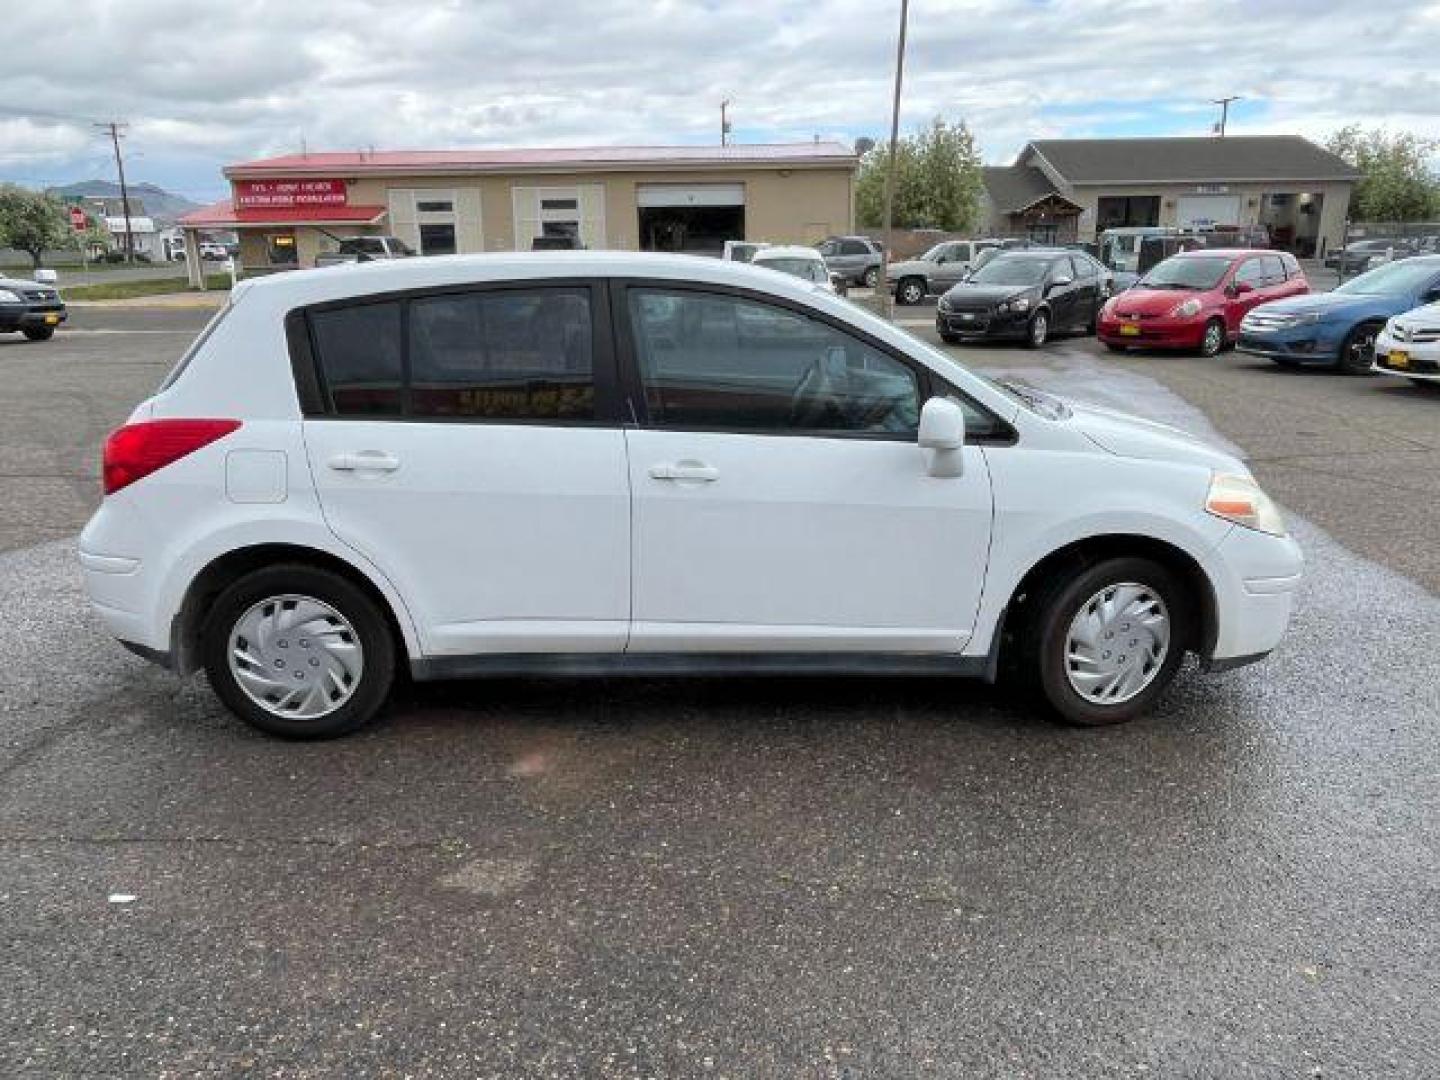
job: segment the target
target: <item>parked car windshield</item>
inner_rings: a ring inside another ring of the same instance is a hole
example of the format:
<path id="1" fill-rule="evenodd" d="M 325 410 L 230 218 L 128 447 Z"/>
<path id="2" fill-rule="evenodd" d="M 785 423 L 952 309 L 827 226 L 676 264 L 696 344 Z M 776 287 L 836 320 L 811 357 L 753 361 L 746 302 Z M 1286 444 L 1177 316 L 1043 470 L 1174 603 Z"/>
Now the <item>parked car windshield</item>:
<path id="1" fill-rule="evenodd" d="M 1215 288 L 1223 278 L 1230 264 L 1230 260 L 1223 257 L 1188 258 L 1168 258 L 1158 264 L 1139 280 L 1136 286 L 1163 289 L 1207 290 Z"/>
<path id="2" fill-rule="evenodd" d="M 1438 274 L 1440 267 L 1431 259 L 1423 262 L 1405 261 L 1388 263 L 1367 272 L 1337 287 L 1334 291 L 1338 293 L 1391 295 L 1412 293 Z"/>
<path id="3" fill-rule="evenodd" d="M 828 270 L 822 261 L 795 257 L 765 258 L 762 254 L 753 260 L 755 265 L 785 273 L 810 281 L 824 283 L 829 280 Z"/>
<path id="4" fill-rule="evenodd" d="M 970 281 L 979 284 L 1010 285 L 1036 285 L 1043 281 L 1051 263 L 1051 259 L 1043 259 L 1019 257 L 994 258 L 971 276 Z"/>

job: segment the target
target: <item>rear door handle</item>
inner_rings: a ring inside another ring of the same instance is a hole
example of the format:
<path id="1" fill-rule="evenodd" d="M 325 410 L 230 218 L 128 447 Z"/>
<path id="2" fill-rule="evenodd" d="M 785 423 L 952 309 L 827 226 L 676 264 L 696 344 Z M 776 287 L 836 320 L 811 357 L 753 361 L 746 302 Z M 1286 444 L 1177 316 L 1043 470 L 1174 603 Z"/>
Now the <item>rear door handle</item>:
<path id="1" fill-rule="evenodd" d="M 718 479 L 719 473 L 718 469 L 698 462 L 685 461 L 677 463 L 653 465 L 648 472 L 651 477 L 658 480 L 713 482 Z"/>
<path id="2" fill-rule="evenodd" d="M 377 451 L 364 451 L 362 452 L 337 454 L 328 459 L 327 464 L 330 469 L 343 472 L 392 472 L 400 468 L 400 460 L 391 454 Z"/>

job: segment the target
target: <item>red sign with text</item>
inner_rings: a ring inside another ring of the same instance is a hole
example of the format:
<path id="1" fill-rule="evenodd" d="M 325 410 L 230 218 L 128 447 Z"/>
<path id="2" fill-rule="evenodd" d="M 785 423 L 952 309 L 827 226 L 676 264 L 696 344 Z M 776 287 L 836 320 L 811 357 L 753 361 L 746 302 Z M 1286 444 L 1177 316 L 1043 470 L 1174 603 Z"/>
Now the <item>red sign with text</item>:
<path id="1" fill-rule="evenodd" d="M 88 225 L 87 217 L 84 209 L 78 206 L 72 206 L 69 210 L 70 223 L 73 231 L 78 232 L 84 232 Z"/>
<path id="2" fill-rule="evenodd" d="M 279 208 L 291 208 L 313 206 L 342 206 L 347 204 L 346 183 L 340 179 L 287 179 L 283 180 L 237 180 L 234 184 L 234 205 L 236 209 Z"/>

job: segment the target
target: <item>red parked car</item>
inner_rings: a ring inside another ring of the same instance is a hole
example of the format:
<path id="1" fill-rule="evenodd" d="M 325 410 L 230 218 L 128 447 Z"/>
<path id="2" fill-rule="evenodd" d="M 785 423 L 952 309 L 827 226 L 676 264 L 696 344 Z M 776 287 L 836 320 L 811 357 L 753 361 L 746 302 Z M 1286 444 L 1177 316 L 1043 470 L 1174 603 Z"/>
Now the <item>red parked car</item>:
<path id="1" fill-rule="evenodd" d="M 1137 347 L 1196 350 L 1203 356 L 1213 356 L 1238 337 L 1241 320 L 1247 312 L 1261 303 L 1310 292 L 1310 286 L 1296 258 L 1288 252 L 1228 249 L 1199 249 L 1176 254 L 1156 265 L 1128 289 L 1111 298 L 1102 309 L 1097 324 L 1098 338 L 1113 350 Z"/>

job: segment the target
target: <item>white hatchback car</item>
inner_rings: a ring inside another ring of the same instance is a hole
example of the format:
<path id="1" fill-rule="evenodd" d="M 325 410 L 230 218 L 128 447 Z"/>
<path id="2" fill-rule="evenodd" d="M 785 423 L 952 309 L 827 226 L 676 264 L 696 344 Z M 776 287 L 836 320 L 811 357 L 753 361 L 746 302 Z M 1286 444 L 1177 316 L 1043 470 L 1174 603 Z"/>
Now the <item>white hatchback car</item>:
<path id="1" fill-rule="evenodd" d="M 832 292 L 837 292 L 835 281 L 844 279 L 841 275 L 832 274 L 823 258 L 816 249 L 798 246 L 770 246 L 756 252 L 750 260 L 752 265 L 793 276 L 820 286 Z"/>
<path id="2" fill-rule="evenodd" d="M 557 252 L 374 262 L 340 273 L 307 270 L 242 283 L 159 389 L 104 446 L 105 499 L 79 539 L 83 574 L 101 620 L 127 648 L 185 674 L 204 666 L 216 692 L 238 716 L 278 736 L 321 737 L 355 729 L 382 708 L 399 663 L 416 679 L 507 674 L 905 674 L 994 676 L 1011 670 L 1065 719 L 1089 725 L 1125 720 L 1154 704 L 1189 651 L 1215 669 L 1259 659 L 1283 637 L 1303 563 L 1277 512 L 1239 461 L 1177 430 L 996 383 L 816 285 L 741 264 L 664 255 Z"/>

